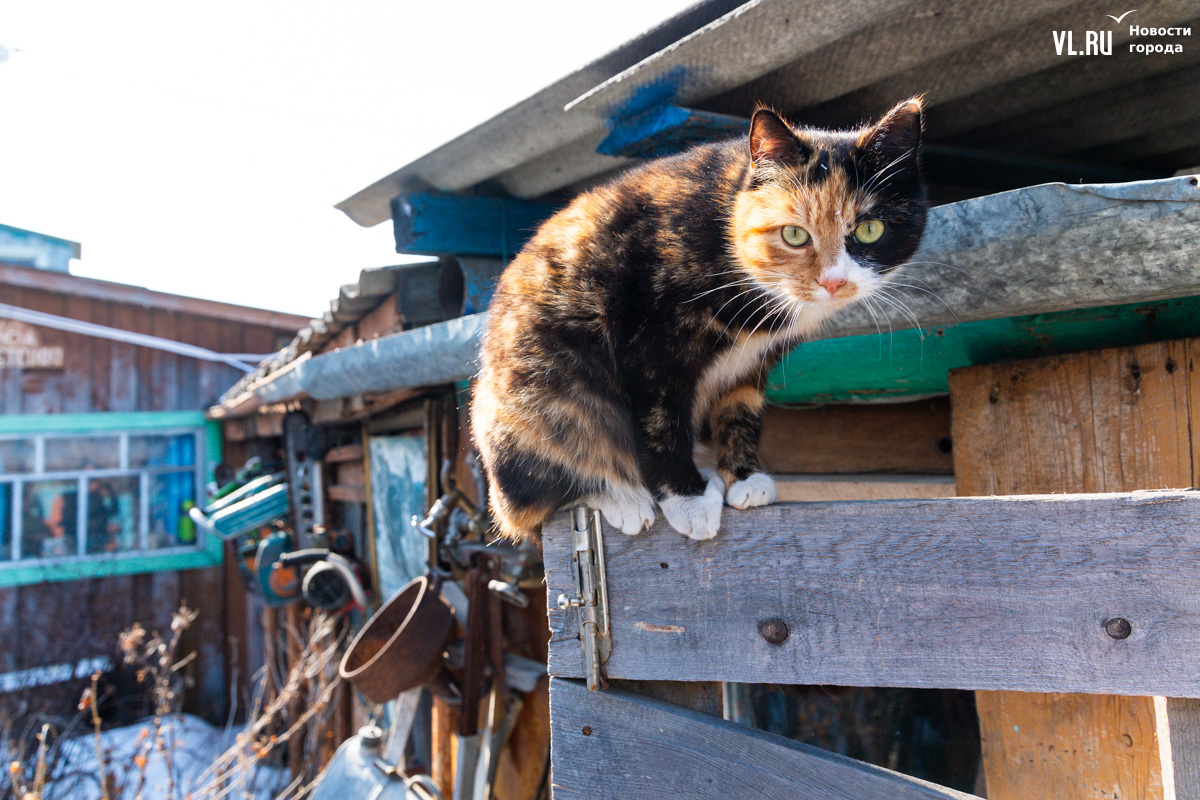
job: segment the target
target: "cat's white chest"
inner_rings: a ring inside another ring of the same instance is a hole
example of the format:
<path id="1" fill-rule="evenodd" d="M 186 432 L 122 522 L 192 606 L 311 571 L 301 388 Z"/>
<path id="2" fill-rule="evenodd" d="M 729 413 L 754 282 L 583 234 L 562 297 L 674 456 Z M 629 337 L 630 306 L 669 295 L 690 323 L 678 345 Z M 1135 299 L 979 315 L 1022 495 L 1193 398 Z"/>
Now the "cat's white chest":
<path id="1" fill-rule="evenodd" d="M 744 383 L 751 377 L 756 381 L 770 367 L 763 362 L 769 351 L 780 342 L 795 341 L 813 334 L 832 313 L 832 309 L 807 306 L 792 319 L 792 324 L 785 329 L 766 332 L 760 331 L 750 334 L 742 333 L 729 345 L 720 351 L 715 359 L 706 366 L 698 382 L 692 409 L 693 428 L 697 430 L 715 399 L 728 390 Z"/>

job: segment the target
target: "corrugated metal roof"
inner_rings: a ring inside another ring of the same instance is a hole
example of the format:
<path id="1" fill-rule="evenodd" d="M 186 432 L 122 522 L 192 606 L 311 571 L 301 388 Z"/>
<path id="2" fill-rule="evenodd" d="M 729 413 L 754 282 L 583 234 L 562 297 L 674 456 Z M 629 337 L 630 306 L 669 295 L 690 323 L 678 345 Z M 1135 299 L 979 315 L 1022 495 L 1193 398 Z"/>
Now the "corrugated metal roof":
<path id="1" fill-rule="evenodd" d="M 927 139 L 930 143 L 1031 157 L 1066 159 L 1098 166 L 1135 168 L 1163 178 L 1200 162 L 1200 50 L 1193 37 L 1143 36 L 1132 28 L 1188 27 L 1200 32 L 1200 13 L 1194 0 L 1146 0 L 1118 25 L 1105 15 L 1115 11 L 1110 0 L 1008 0 L 1002 3 L 977 3 L 964 0 L 757 0 L 745 4 L 703 2 L 340 203 L 338 207 L 364 226 L 389 219 L 388 200 L 404 191 L 426 190 L 501 192 L 524 198 L 571 193 L 629 163 L 629 159 L 600 155 L 595 149 L 616 118 L 664 101 L 744 117 L 760 102 L 770 104 L 799 124 L 845 127 L 878 115 L 904 97 L 924 93 L 928 109 Z M 1082 50 L 1088 30 L 1111 33 L 1112 55 L 1058 55 L 1053 32 L 1072 31 L 1074 48 Z M 1131 53 L 1130 44 L 1183 44 L 1182 53 Z M 954 197 L 985 193 L 966 189 Z"/>

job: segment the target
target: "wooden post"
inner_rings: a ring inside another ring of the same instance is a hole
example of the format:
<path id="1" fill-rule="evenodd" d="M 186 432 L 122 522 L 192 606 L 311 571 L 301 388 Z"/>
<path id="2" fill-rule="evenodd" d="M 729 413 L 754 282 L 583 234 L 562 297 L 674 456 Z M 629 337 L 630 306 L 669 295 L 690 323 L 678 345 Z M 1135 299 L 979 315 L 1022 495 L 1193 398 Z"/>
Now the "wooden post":
<path id="1" fill-rule="evenodd" d="M 1196 472 L 1190 432 L 1200 424 L 1195 374 L 1185 342 L 1162 343 L 967 368 L 951 372 L 952 432 L 957 489 L 960 495 L 1125 491 L 1194 486 Z M 1037 797 L 1067 800 L 1108 797 L 1178 800 L 1200 798 L 1196 771 L 1200 756 L 1196 702 L 1141 697 L 1000 692 L 977 692 L 989 800 L 1014 800 Z"/>

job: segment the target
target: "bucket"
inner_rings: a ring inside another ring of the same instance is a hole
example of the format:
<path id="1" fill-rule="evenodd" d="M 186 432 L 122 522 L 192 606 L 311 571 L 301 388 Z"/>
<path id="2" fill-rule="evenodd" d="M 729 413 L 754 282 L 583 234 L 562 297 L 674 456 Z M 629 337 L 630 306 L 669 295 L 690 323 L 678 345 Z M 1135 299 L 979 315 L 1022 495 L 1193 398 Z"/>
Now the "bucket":
<path id="1" fill-rule="evenodd" d="M 343 658 L 340 667 L 340 675 L 349 681 L 373 703 L 381 704 L 394 699 L 401 693 L 425 684 L 436 675 L 443 661 L 443 650 L 451 632 L 454 618 L 451 610 L 441 597 L 436 584 L 426 575 L 411 581 L 375 613 L 354 639 Z"/>

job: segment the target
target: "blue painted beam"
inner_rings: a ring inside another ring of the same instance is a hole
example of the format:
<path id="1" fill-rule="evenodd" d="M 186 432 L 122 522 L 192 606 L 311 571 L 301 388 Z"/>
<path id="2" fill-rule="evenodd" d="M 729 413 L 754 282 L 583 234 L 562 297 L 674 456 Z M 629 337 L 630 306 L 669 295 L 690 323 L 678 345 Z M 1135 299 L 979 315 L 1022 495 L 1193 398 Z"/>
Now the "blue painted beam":
<path id="1" fill-rule="evenodd" d="M 662 105 L 616 123 L 609 134 L 597 148 L 597 152 L 606 155 L 650 159 L 677 153 L 695 145 L 745 135 L 750 121 L 746 118 L 684 108 L 672 105 Z"/>
<path id="2" fill-rule="evenodd" d="M 391 205 L 397 253 L 420 255 L 467 255 L 496 257 L 506 261 L 512 258 L 542 223 L 557 210 L 557 206 L 511 198 L 466 196 L 432 193 L 410 193 L 393 198 Z"/>

